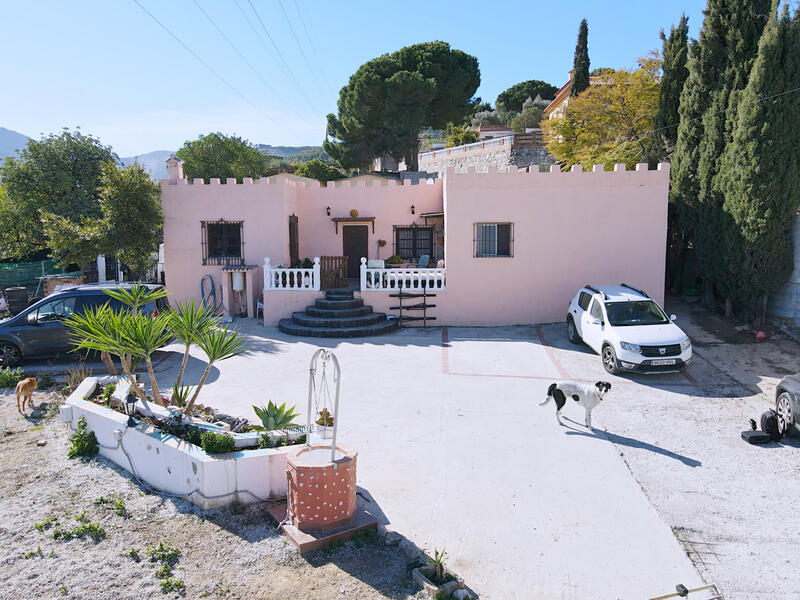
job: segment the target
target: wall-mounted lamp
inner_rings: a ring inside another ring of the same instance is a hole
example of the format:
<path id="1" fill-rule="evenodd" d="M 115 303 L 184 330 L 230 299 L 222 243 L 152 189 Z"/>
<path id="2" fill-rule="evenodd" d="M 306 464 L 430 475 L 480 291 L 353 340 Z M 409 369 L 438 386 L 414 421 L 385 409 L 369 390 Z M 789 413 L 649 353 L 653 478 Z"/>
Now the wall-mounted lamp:
<path id="1" fill-rule="evenodd" d="M 326 209 L 327 216 L 330 216 L 331 214 L 331 209 L 329 205 Z"/>
<path id="2" fill-rule="evenodd" d="M 413 205 L 412 204 L 410 208 L 411 210 L 411 214 L 415 214 L 415 206 Z"/>

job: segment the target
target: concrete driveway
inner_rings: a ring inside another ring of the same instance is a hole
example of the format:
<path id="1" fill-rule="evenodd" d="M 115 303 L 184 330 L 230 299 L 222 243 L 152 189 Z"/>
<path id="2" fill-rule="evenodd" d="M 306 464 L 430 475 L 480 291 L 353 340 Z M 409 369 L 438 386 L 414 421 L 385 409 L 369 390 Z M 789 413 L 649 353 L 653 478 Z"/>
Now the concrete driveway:
<path id="1" fill-rule="evenodd" d="M 406 329 L 388 336 L 346 341 L 319 341 L 290 337 L 246 319 L 236 324 L 251 337 L 250 353 L 218 364 L 198 400 L 235 415 L 253 416 L 251 406 L 271 401 L 294 403 L 303 413 L 307 396 L 308 361 L 316 347 L 333 348 L 342 366 L 340 441 L 359 451 L 359 483 L 377 503 L 389 526 L 429 551 L 446 548 L 451 566 L 483 598 L 638 598 L 648 598 L 673 591 L 676 584 L 700 585 L 700 577 L 668 527 L 658 516 L 606 434 L 599 430 L 590 433 L 582 424 L 583 410 L 566 407 L 567 427 L 557 426 L 554 406 L 538 407 L 550 382 L 561 379 L 611 380 L 614 387 L 608 401 L 592 416 L 602 431 L 604 411 L 623 411 L 631 394 L 652 394 L 655 403 L 661 390 L 688 391 L 695 384 L 683 374 L 644 378 L 645 386 L 629 379 L 607 377 L 598 358 L 583 347 L 569 346 L 560 325 L 484 328 Z M 699 461 L 632 438 L 616 436 L 614 442 L 647 448 L 675 460 L 679 474 L 697 468 Z M 199 380 L 204 362 L 192 359 L 187 375 L 189 383 Z M 178 360 L 158 376 L 163 386 L 171 384 Z"/>

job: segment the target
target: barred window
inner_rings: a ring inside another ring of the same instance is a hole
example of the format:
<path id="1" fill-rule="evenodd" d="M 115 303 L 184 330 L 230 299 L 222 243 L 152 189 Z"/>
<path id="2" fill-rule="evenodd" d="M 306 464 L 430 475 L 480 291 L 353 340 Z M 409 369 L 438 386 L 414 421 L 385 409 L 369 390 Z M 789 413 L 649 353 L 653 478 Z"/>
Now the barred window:
<path id="1" fill-rule="evenodd" d="M 432 256 L 433 252 L 433 227 L 405 226 L 395 226 L 395 253 L 402 258 L 412 260 L 424 255 Z"/>
<path id="2" fill-rule="evenodd" d="M 513 223 L 476 223 L 474 234 L 474 257 L 509 257 L 513 256 Z"/>
<path id="3" fill-rule="evenodd" d="M 203 259 L 203 265 L 232 265 L 243 264 L 243 253 L 242 246 L 243 242 L 242 229 L 243 221 L 232 222 L 221 220 L 214 222 L 208 222 L 204 221 L 201 223 L 202 231 Z"/>

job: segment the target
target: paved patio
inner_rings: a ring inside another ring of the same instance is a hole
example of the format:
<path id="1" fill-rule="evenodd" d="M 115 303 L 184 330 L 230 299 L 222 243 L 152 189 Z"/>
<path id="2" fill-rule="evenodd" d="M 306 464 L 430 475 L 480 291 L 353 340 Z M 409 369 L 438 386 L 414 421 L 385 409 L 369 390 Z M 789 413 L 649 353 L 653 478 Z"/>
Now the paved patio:
<path id="1" fill-rule="evenodd" d="M 625 401 L 633 394 L 650 394 L 657 403 L 660 394 L 689 393 L 694 387 L 692 373 L 709 381 L 725 377 L 699 360 L 686 375 L 672 374 L 634 380 L 606 376 L 597 356 L 566 341 L 562 325 L 485 328 L 406 329 L 388 336 L 338 342 L 293 338 L 251 320 L 240 320 L 236 324 L 251 336 L 250 353 L 224 362 L 214 369 L 198 401 L 234 414 L 250 414 L 252 405 L 272 401 L 293 403 L 303 412 L 306 403 L 308 362 L 316 347 L 333 348 L 343 368 L 339 440 L 359 451 L 359 485 L 373 497 L 391 527 L 426 549 L 446 548 L 453 567 L 482 598 L 648 598 L 673 591 L 676 584 L 700 585 L 698 574 L 666 524 L 660 519 L 603 431 L 603 412 L 625 410 Z M 609 400 L 593 415 L 597 431 L 590 433 L 582 426 L 583 410 L 566 407 L 567 428 L 556 425 L 553 406 L 539 407 L 550 382 L 566 378 L 590 381 L 606 379 L 614 384 Z M 644 443 L 639 444 L 678 462 L 681 471 L 689 472 L 701 464 L 695 459 Z M 205 363 L 192 359 L 188 372 L 188 382 L 198 381 Z M 163 386 L 172 383 L 177 360 L 158 375 Z M 637 446 L 637 440 L 625 437 L 623 442 Z"/>

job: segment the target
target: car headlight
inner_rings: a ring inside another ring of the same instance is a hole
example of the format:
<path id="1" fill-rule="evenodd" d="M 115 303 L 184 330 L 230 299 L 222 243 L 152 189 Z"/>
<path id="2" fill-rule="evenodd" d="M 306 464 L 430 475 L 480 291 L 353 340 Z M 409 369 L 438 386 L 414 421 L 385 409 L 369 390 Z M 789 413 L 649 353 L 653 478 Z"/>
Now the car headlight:
<path id="1" fill-rule="evenodd" d="M 680 347 L 681 351 L 684 351 L 691 347 L 691 342 L 689 338 L 687 337 L 680 343 Z"/>
<path id="2" fill-rule="evenodd" d="M 641 353 L 641 348 L 639 345 L 628 343 L 624 341 L 620 343 L 620 345 L 623 349 L 628 351 L 637 353 Z"/>

